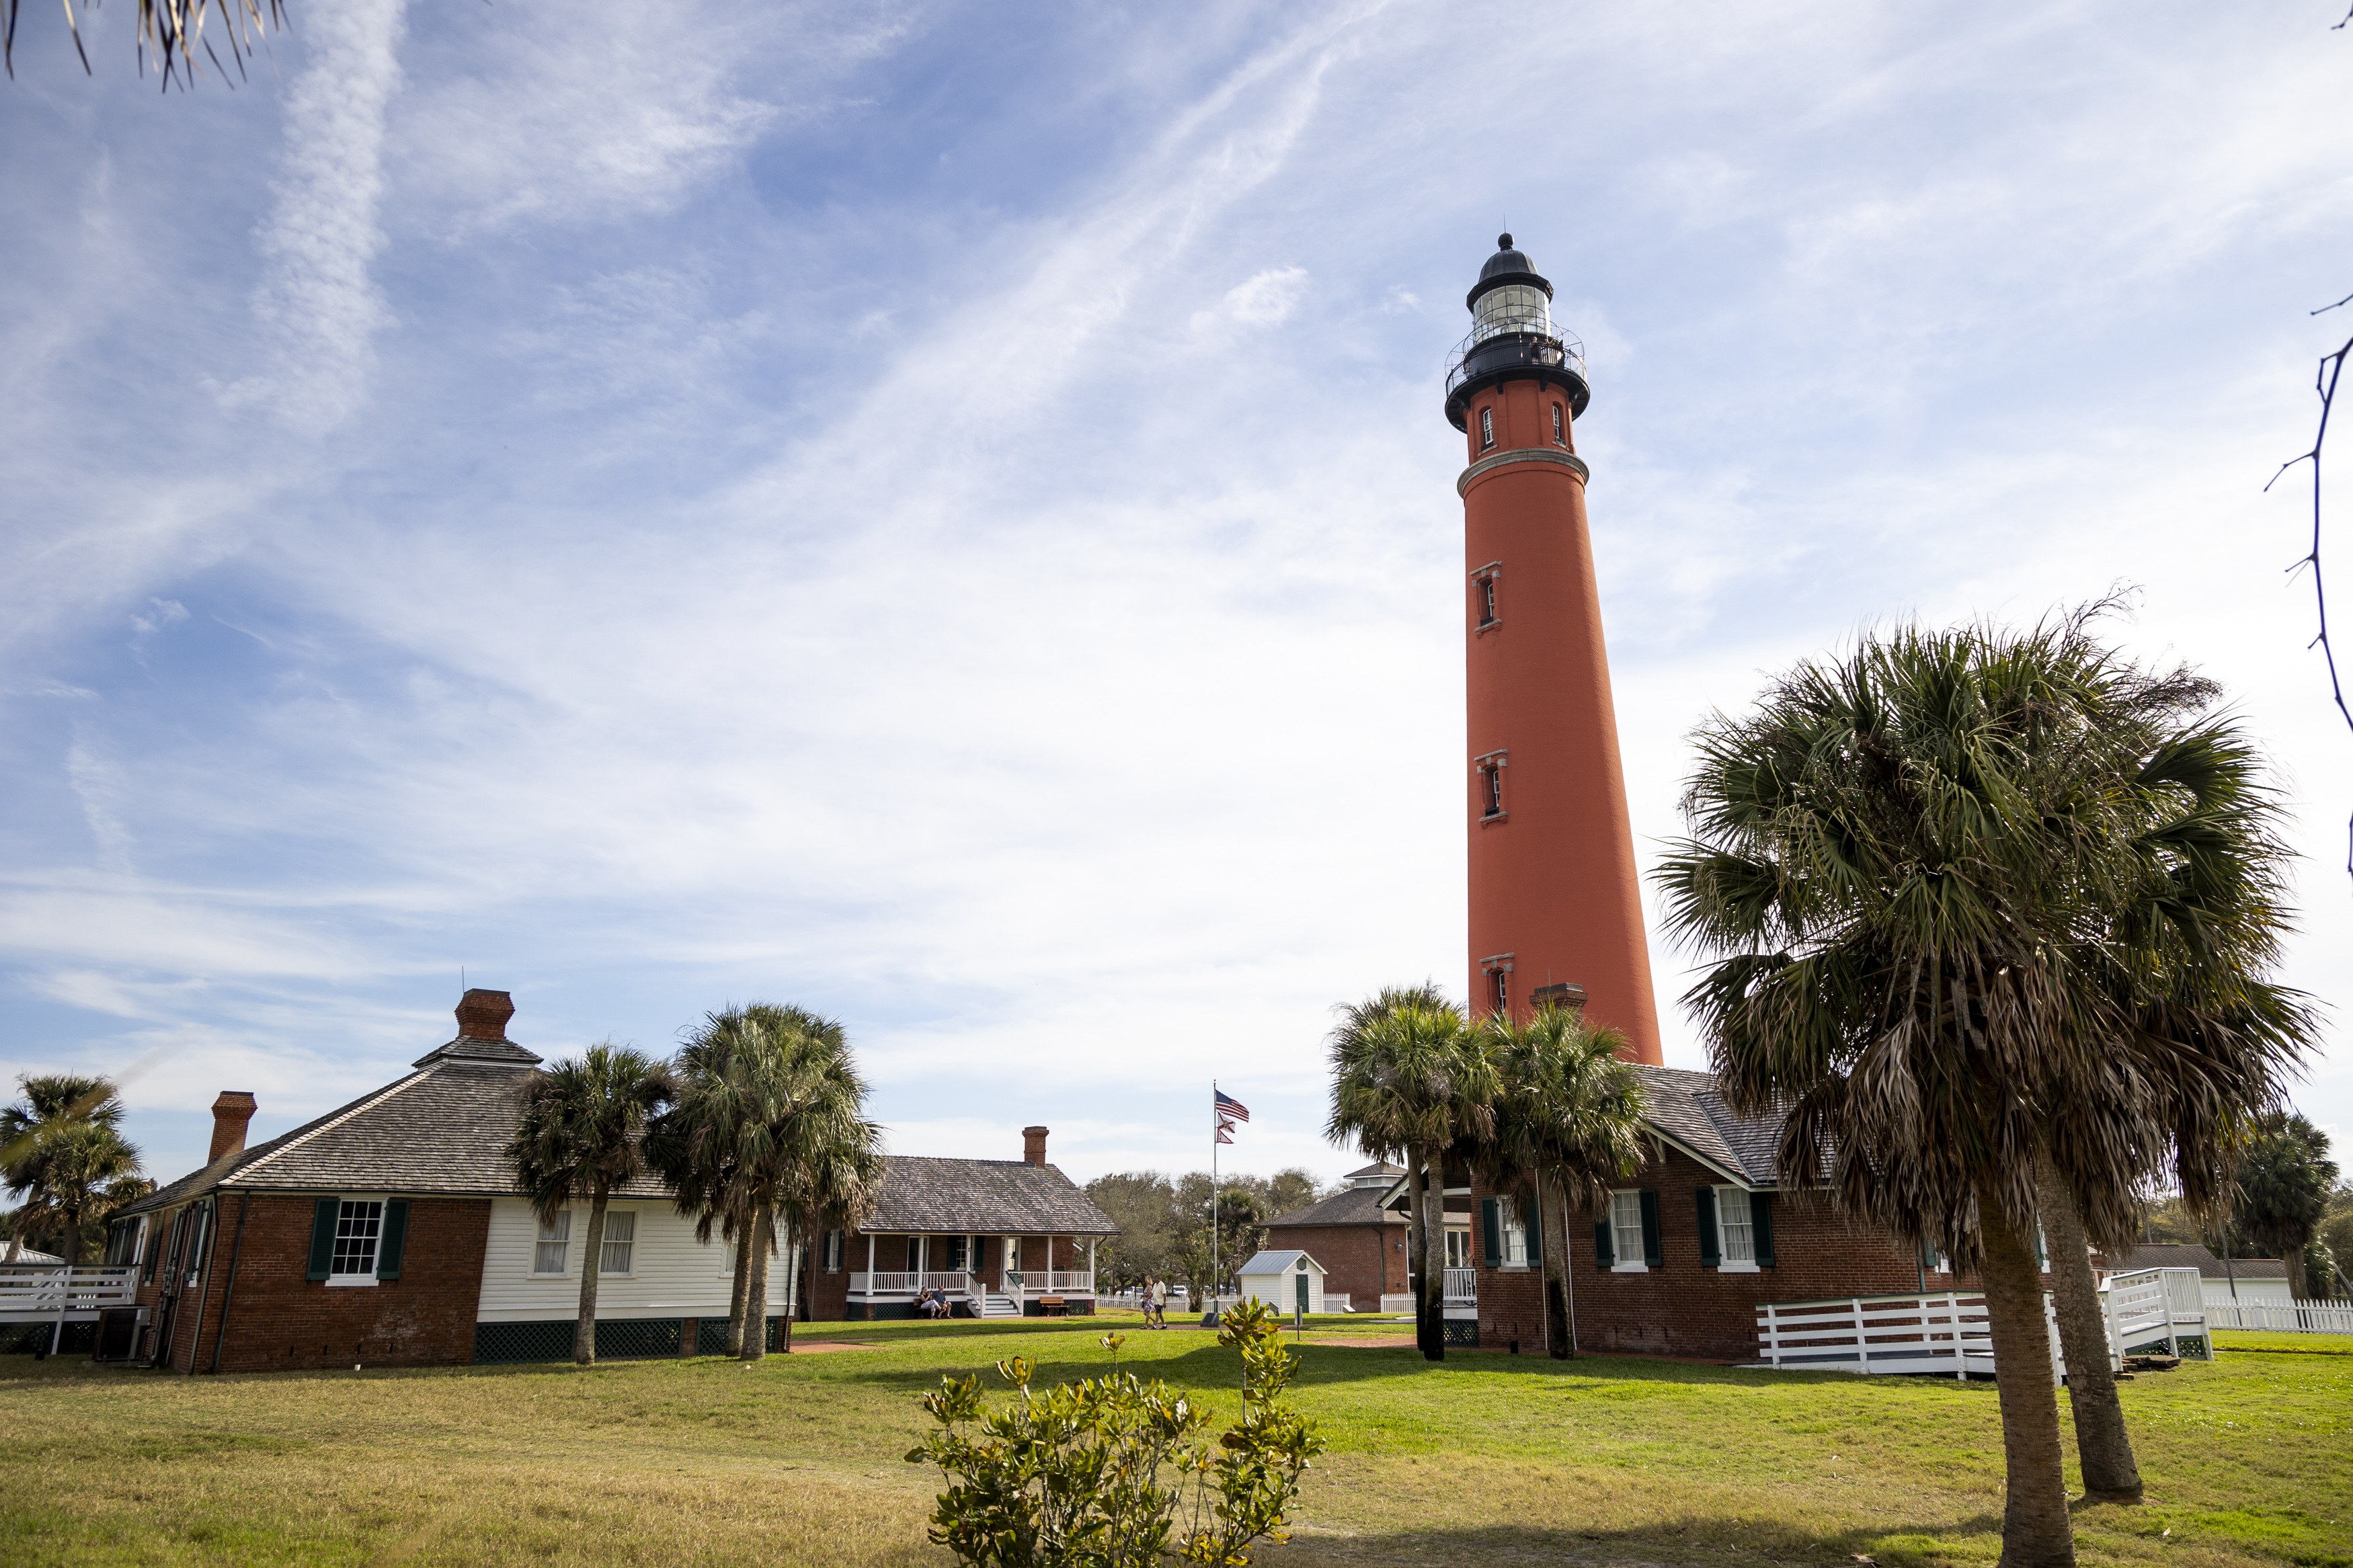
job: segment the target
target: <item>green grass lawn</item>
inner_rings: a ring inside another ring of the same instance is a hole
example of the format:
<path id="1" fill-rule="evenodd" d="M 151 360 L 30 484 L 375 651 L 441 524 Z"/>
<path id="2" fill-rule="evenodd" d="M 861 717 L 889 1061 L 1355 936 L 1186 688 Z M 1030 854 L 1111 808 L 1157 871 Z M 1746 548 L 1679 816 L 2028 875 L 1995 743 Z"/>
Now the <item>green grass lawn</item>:
<path id="1" fill-rule="evenodd" d="M 1087 1323 L 831 1324 L 802 1329 L 803 1341 L 862 1341 L 871 1347 L 773 1358 L 753 1370 L 723 1360 L 195 1379 L 0 1357 L 0 1563 L 936 1563 L 922 1531 L 934 1477 L 901 1458 L 926 1424 L 916 1399 L 939 1378 L 1024 1352 L 1057 1379 L 1106 1369 L 1102 1332 L 1126 1330 L 1122 1363 L 1196 1389 L 1225 1415 L 1236 1410 L 1237 1356 L 1196 1329 L 1142 1333 L 1132 1318 Z M 1410 1350 L 1404 1326 L 1335 1318 L 1305 1334 L 1300 1403 L 1324 1423 L 1334 1450 L 1310 1477 L 1294 1544 L 1265 1553 L 1268 1564 L 1623 1562 L 1848 1567 L 1856 1553 L 1887 1567 L 1993 1562 L 2001 1495 L 1998 1414 L 1989 1386 L 1838 1374 L 1780 1374 L 1618 1358 L 1568 1363 L 1468 1352 L 1430 1366 Z M 2140 1508 L 2078 1507 L 2079 1540 L 2085 1563 L 2353 1568 L 2353 1337 L 2223 1334 L 2221 1363 L 2139 1377 L 2122 1388 L 2150 1496 Z M 1395 1349 L 1318 1344 L 1318 1340 L 1396 1336 Z"/>

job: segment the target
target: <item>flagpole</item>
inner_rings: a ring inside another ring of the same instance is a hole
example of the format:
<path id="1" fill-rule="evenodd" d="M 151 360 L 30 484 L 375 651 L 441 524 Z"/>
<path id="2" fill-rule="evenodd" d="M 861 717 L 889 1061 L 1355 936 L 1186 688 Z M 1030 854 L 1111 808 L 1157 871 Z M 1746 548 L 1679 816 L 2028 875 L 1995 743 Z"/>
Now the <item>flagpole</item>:
<path id="1" fill-rule="evenodd" d="M 1222 1123 L 1216 1082 L 1213 1077 L 1212 1153 L 1211 1227 L 1212 1253 L 1211 1296 L 1211 1311 L 1215 1311 L 1220 1294 L 1220 1279 L 1219 1272 L 1219 1227 L 1216 1211 L 1218 1197 L 1218 1147 Z"/>

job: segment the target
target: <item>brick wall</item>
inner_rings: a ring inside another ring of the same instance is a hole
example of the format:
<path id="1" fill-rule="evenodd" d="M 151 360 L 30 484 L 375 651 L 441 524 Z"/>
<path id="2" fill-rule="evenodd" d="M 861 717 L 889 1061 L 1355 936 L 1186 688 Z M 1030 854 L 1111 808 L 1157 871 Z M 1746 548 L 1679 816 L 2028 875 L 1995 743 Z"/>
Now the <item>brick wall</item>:
<path id="1" fill-rule="evenodd" d="M 1348 1294 L 1352 1310 L 1377 1310 L 1381 1294 L 1406 1292 L 1406 1226 L 1402 1225 L 1333 1225 L 1292 1227 L 1270 1226 L 1264 1247 L 1270 1250 L 1304 1250 L 1325 1268 L 1324 1289 L 1327 1295 Z"/>
<path id="2" fill-rule="evenodd" d="M 410 1198 L 401 1278 L 367 1287 L 331 1287 L 307 1279 L 315 1194 L 229 1194 L 222 1195 L 207 1279 L 182 1289 L 169 1314 L 170 1363 L 176 1370 L 211 1371 L 216 1342 L 223 1373 L 338 1366 L 463 1364 L 470 1363 L 491 1211 L 489 1199 Z M 169 1281 L 160 1271 L 156 1284 L 141 1288 L 140 1303 L 159 1310 Z M 236 1242 L 240 1209 L 247 1204 L 241 1250 Z M 229 1279 L 233 1253 L 237 1258 L 233 1291 Z"/>
<path id="3" fill-rule="evenodd" d="M 1852 1226 L 1818 1194 L 1777 1194 L 1770 1200 L 1775 1263 L 1754 1273 L 1727 1272 L 1702 1264 L 1695 1190 L 1722 1179 L 1679 1152 L 1670 1151 L 1663 1163 L 1654 1158 L 1623 1185 L 1656 1191 L 1662 1266 L 1639 1274 L 1602 1271 L 1597 1265 L 1591 1214 L 1577 1210 L 1569 1216 L 1569 1261 L 1579 1349 L 1746 1362 L 1757 1355 L 1756 1308 L 1759 1304 L 1858 1295 L 1912 1294 L 1921 1289 L 1975 1289 L 1974 1279 L 1923 1270 L 1914 1244 Z M 1500 1347 L 1517 1337 L 1525 1353 L 1544 1347 L 1543 1271 L 1487 1267 L 1482 1258 L 1478 1272 L 1481 1346 Z M 1557 1220 L 1547 1215 L 1546 1246 L 1558 1246 Z M 1478 1218 L 1473 1213 L 1473 1247 L 1479 1247 Z"/>

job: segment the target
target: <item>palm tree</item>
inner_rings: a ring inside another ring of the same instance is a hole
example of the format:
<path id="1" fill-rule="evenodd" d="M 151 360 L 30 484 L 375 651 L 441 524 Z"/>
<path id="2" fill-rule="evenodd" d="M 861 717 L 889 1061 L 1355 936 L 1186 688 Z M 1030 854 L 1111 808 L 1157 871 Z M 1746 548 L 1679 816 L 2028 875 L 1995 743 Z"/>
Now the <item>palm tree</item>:
<path id="1" fill-rule="evenodd" d="M 227 80 L 226 68 L 210 41 L 203 37 L 208 16 L 217 19 L 213 35 L 227 46 L 241 77 L 246 57 L 261 47 L 269 26 L 284 27 L 282 0 L 136 0 L 135 27 L 140 53 L 153 55 L 167 86 L 176 72 L 183 85 L 192 86 L 201 66 L 196 57 L 200 49 Z M 0 0 L 0 58 L 5 58 L 6 72 L 13 79 L 13 45 L 16 34 L 20 0 Z M 91 69 L 70 7 L 67 14 L 69 35 L 87 74 Z"/>
<path id="2" fill-rule="evenodd" d="M 681 1054 L 681 1089 L 679 1102 L 657 1127 L 652 1149 L 682 1211 L 697 1214 L 702 1237 L 717 1224 L 737 1241 L 738 1257 L 729 1338 L 730 1352 L 754 1361 L 765 1356 L 766 1278 L 781 1211 L 798 1258 L 817 1227 L 853 1225 L 870 1213 L 881 1178 L 881 1129 L 861 1117 L 866 1085 L 857 1071 L 840 1023 L 789 1005 L 754 1004 L 711 1014 Z"/>
<path id="3" fill-rule="evenodd" d="M 140 1152 L 121 1136 L 121 1105 L 112 1082 L 101 1077 L 27 1074 L 17 1079 L 24 1098 L 0 1109 L 0 1176 L 11 1196 L 24 1200 L 14 1224 L 7 1259 L 16 1262 L 28 1236 L 55 1236 L 68 1267 L 79 1266 L 87 1226 L 153 1189 L 140 1173 Z"/>
<path id="4" fill-rule="evenodd" d="M 2239 1194 L 2234 1208 L 2240 1229 L 2252 1240 L 2276 1252 L 2287 1264 L 2292 1298 L 2306 1298 L 2311 1294 L 2303 1257 L 2327 1211 L 2339 1168 L 2328 1156 L 2329 1138 L 2302 1114 L 2276 1111 L 2259 1119 L 2236 1173 Z"/>
<path id="5" fill-rule="evenodd" d="M 696 1220 L 696 1239 L 707 1245 L 715 1230 L 732 1246 L 734 1258 L 726 1354 L 742 1353 L 751 1268 L 753 1221 L 739 1182 L 734 1143 L 742 1109 L 728 1087 L 735 1069 L 734 1047 L 744 1027 L 739 1013 L 710 1015 L 678 1053 L 672 1068 L 678 1087 L 673 1104 L 651 1121 L 643 1147 L 649 1166 L 670 1186 L 677 1211 Z"/>
<path id="6" fill-rule="evenodd" d="M 1409 1242 L 1418 1261 L 1417 1338 L 1428 1360 L 1443 1360 L 1444 1194 L 1446 1156 L 1460 1143 L 1474 1144 L 1493 1133 L 1493 1073 L 1461 1013 L 1428 983 L 1417 987 L 1387 987 L 1371 999 L 1340 1007 L 1341 1022 L 1329 1037 L 1335 1085 L 1326 1136 L 1343 1147 L 1353 1142 L 1369 1158 L 1403 1160 L 1412 1203 Z"/>
<path id="7" fill-rule="evenodd" d="M 1793 1182 L 1824 1185 L 1851 1215 L 1935 1243 L 1979 1272 L 1991 1321 L 2008 1471 L 2003 1562 L 2010 1568 L 2073 1562 L 2055 1405 L 2032 1241 L 2040 1195 L 2066 1200 L 2093 1243 L 2129 1243 L 2147 1182 L 2168 1173 L 2197 1209 L 2218 1203 L 2245 1118 L 2271 1103 L 2311 1027 L 2302 999 L 2264 981 L 2284 927 L 2282 853 L 2251 749 L 2211 709 L 2216 689 L 2187 671 L 2148 673 L 2100 647 L 2088 634 L 2098 605 L 2017 636 L 1979 627 L 1870 637 L 1841 662 L 1802 665 L 1771 685 L 1754 715 L 1704 723 L 1683 805 L 1694 837 L 1658 872 L 1675 934 L 1721 956 L 1690 994 L 1728 1101 L 1747 1115 L 1786 1110 L 1778 1162 Z M 2104 1336 L 2084 1342 L 2067 1331 L 2079 1414 L 2115 1410 Z M 2093 1480 L 2137 1486 L 2120 1421 L 2086 1453 Z"/>
<path id="8" fill-rule="evenodd" d="M 596 1304 L 607 1206 L 611 1193 L 640 1176 L 646 1168 L 640 1143 L 651 1115 L 672 1097 L 676 1089 L 667 1065 L 636 1049 L 607 1041 L 531 1076 L 522 1089 L 522 1113 L 503 1153 L 542 1223 L 550 1223 L 579 1195 L 588 1196 L 590 1208 L 584 1245 L 575 1350 L 575 1364 L 595 1364 Z"/>
<path id="9" fill-rule="evenodd" d="M 1547 1344 L 1554 1359 L 1566 1359 L 1574 1352 L 1574 1320 L 1568 1268 L 1569 1215 L 1574 1210 L 1599 1210 L 1615 1183 L 1641 1166 L 1644 1095 L 1639 1077 L 1621 1056 L 1627 1042 L 1618 1030 L 1592 1026 L 1574 1008 L 1546 1005 L 1523 1025 L 1495 1014 L 1482 1026 L 1499 1084 L 1493 1135 L 1480 1152 L 1479 1163 L 1498 1189 L 1526 1180 L 1533 1185 L 1537 1223 L 1543 1229 L 1541 1250 L 1546 1282 Z"/>

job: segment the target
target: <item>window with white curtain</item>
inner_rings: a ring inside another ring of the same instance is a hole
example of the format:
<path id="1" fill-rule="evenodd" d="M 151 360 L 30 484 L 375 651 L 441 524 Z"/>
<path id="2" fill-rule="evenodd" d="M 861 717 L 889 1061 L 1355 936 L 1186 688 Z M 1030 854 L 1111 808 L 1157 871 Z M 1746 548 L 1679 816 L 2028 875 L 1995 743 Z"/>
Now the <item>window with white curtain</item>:
<path id="1" fill-rule="evenodd" d="M 1506 1195 L 1495 1199 L 1502 1266 L 1525 1268 L 1528 1262 L 1527 1232 L 1515 1198 Z"/>
<path id="2" fill-rule="evenodd" d="M 552 1218 L 541 1218 L 537 1230 L 533 1271 L 536 1275 L 564 1275 L 566 1271 L 571 1210 L 557 1212 Z"/>
<path id="3" fill-rule="evenodd" d="M 1641 1206 L 1641 1193 L 1638 1190 L 1614 1191 L 1611 1196 L 1610 1215 L 1615 1271 L 1642 1271 L 1646 1269 Z"/>
<path id="4" fill-rule="evenodd" d="M 1715 1193 L 1715 1208 L 1719 1236 L 1719 1268 L 1736 1272 L 1750 1270 L 1757 1267 L 1753 1218 L 1749 1193 L 1736 1186 L 1718 1186 Z"/>
<path id="5" fill-rule="evenodd" d="M 607 1212 L 599 1272 L 607 1276 L 626 1276 L 632 1272 L 636 1212 L 624 1210 Z"/>

